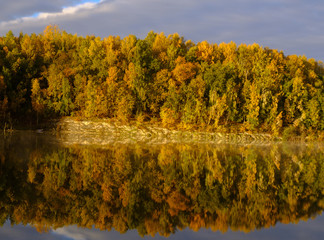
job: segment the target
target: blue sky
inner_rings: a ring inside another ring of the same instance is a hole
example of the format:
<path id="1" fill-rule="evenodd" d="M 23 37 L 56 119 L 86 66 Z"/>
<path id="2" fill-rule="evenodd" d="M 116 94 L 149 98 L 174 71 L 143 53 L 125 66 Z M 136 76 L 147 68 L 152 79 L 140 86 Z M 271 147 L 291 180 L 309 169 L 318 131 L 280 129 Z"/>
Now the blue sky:
<path id="1" fill-rule="evenodd" d="M 324 61 L 324 0 L 198 0 L 82 0 L 1 0 L 0 17 L 0 35 L 5 35 L 10 29 L 17 35 L 21 31 L 25 33 L 41 33 L 48 24 L 57 24 L 61 29 L 74 34 L 83 35 L 93 35 L 104 37 L 111 35 L 118 35 L 122 37 L 132 34 L 143 39 L 149 31 L 164 32 L 166 35 L 177 32 L 186 39 L 190 39 L 197 43 L 206 40 L 211 43 L 217 43 L 235 41 L 238 45 L 242 43 L 251 44 L 255 42 L 261 45 L 284 51 L 286 55 L 295 54 Z"/>

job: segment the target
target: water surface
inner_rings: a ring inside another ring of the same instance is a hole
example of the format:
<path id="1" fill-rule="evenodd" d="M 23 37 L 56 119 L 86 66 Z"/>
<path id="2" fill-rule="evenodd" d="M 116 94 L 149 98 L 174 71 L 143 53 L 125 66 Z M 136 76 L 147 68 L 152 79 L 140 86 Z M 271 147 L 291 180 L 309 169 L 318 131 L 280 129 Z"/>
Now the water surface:
<path id="1" fill-rule="evenodd" d="M 230 145 L 187 143 L 152 144 L 138 143 L 125 144 L 120 142 L 104 145 L 89 145 L 71 144 L 51 135 L 23 132 L 0 137 L 0 222 L 3 226 L 0 230 L 0 239 L 102 239 L 149 238 L 160 239 L 166 237 L 173 239 L 285 239 L 289 238 L 300 239 L 319 239 L 323 234 L 322 228 L 324 221 L 321 215 L 324 205 L 324 157 L 323 148 L 317 145 L 287 144 L 247 145 Z"/>

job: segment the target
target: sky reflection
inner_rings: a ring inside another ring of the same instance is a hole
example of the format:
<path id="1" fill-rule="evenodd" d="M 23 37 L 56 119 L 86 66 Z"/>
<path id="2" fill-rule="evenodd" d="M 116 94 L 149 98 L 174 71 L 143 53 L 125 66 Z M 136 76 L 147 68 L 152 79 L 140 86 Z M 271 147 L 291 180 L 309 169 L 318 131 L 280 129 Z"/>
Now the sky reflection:
<path id="1" fill-rule="evenodd" d="M 265 240 L 276 239 L 292 239 L 299 240 L 306 239 L 319 240 L 323 238 L 324 234 L 324 216 L 320 215 L 313 219 L 308 220 L 307 222 L 301 221 L 297 224 L 284 224 L 278 223 L 275 227 L 271 227 L 267 229 L 256 230 L 248 233 L 238 231 L 236 232 L 230 230 L 224 234 L 218 231 L 214 232 L 209 229 L 202 229 L 197 232 L 187 229 L 179 231 L 172 235 L 170 235 L 168 239 L 175 240 L 180 240 L 184 239 L 193 240 L 197 239 L 206 240 L 212 239 L 225 240 L 234 240 L 238 239 L 242 240 L 246 239 L 250 240 L 259 239 Z M 143 238 L 139 236 L 136 230 L 130 230 L 123 234 L 121 234 L 115 230 L 109 231 L 102 231 L 95 229 L 87 229 L 79 228 L 76 226 L 69 226 L 51 231 L 48 233 L 38 233 L 34 227 L 20 225 L 12 226 L 7 221 L 0 230 L 0 239 L 9 240 L 15 240 L 19 239 L 30 240 L 36 240 L 40 239 L 45 240 L 106 240 L 115 239 L 113 240 L 125 239 L 135 239 L 133 240 L 152 239 L 157 240 L 166 238 L 162 237 L 157 234 L 154 238 L 150 236 L 146 236 Z"/>

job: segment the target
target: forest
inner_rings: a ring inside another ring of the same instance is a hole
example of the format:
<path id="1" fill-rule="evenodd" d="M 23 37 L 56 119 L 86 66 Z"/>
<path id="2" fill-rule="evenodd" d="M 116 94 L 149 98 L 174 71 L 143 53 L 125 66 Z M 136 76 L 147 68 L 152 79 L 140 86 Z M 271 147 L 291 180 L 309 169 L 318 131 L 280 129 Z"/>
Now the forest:
<path id="1" fill-rule="evenodd" d="M 215 131 L 266 132 L 276 136 L 287 135 L 314 135 L 324 140 L 324 63 L 306 57 L 293 55 L 285 56 L 283 52 L 254 44 L 249 45 L 243 44 L 238 46 L 233 42 L 228 43 L 212 44 L 205 41 L 197 43 L 187 40 L 177 34 L 166 36 L 162 33 L 149 32 L 145 39 L 139 39 L 135 36 L 130 35 L 122 39 L 118 36 L 110 36 L 105 38 L 73 35 L 61 30 L 56 26 L 49 26 L 40 34 L 22 34 L 15 36 L 10 32 L 0 38 L 0 126 L 17 126 L 23 122 L 33 126 L 50 119 L 57 119 L 65 116 L 94 119 L 99 118 L 113 119 L 122 123 L 143 122 L 158 124 L 167 128 Z"/>
<path id="2" fill-rule="evenodd" d="M 108 145 L 104 148 L 72 146 L 59 148 L 51 146 L 48 142 L 38 141 L 38 145 L 33 141 L 22 141 L 24 146 L 32 145 L 34 149 L 20 147 L 13 151 L 13 145 L 5 141 L 0 146 L 0 227 L 8 220 L 12 224 L 29 224 L 42 231 L 75 224 L 81 227 L 108 230 L 114 229 L 122 233 L 135 228 L 140 235 L 154 235 L 158 233 L 163 236 L 167 236 L 179 230 L 187 228 L 197 231 L 201 228 L 210 228 L 214 231 L 238 230 L 247 232 L 275 225 L 279 222 L 284 223 L 296 223 L 301 220 L 306 220 L 322 213 L 324 206 L 324 153 L 322 148 L 273 145 L 266 147 L 244 146 L 168 144 L 162 145 L 134 145 L 116 144 Z"/>

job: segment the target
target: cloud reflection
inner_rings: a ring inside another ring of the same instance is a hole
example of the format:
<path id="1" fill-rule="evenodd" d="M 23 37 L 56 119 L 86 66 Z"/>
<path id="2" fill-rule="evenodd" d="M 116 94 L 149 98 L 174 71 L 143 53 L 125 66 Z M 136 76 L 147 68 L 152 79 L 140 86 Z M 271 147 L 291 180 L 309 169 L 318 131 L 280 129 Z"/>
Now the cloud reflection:
<path id="1" fill-rule="evenodd" d="M 63 228 L 59 228 L 55 230 L 51 231 L 55 234 L 61 235 L 74 240 L 87 240 L 86 236 L 79 231 L 80 230 L 74 227 L 65 227 Z"/>

